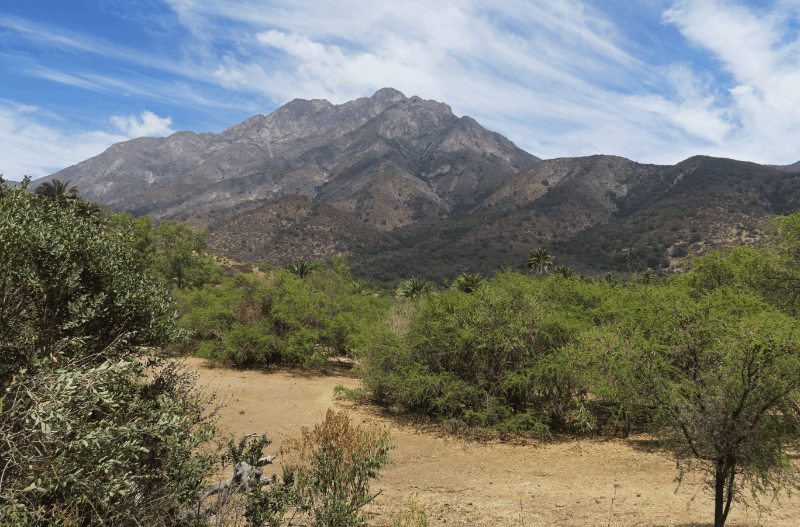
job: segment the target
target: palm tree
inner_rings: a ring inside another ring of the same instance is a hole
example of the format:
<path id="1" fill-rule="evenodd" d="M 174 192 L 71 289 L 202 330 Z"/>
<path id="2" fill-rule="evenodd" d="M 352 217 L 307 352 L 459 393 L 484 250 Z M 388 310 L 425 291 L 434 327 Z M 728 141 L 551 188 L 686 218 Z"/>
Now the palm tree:
<path id="1" fill-rule="evenodd" d="M 102 212 L 100 207 L 95 203 L 81 199 L 74 203 L 79 216 L 92 220 L 96 223 L 100 223 L 102 219 Z"/>
<path id="2" fill-rule="evenodd" d="M 44 182 L 37 187 L 34 192 L 38 196 L 53 199 L 57 204 L 62 205 L 80 199 L 76 186 L 69 187 L 70 181 L 63 182 L 54 178 L 51 182 Z"/>
<path id="3" fill-rule="evenodd" d="M 285 266 L 285 269 L 299 278 L 304 278 L 310 273 L 312 269 L 312 265 L 310 263 L 306 262 L 295 261 Z"/>
<path id="4" fill-rule="evenodd" d="M 552 259 L 548 254 L 546 249 L 542 248 L 532 250 L 526 262 L 529 269 L 538 271 L 541 275 L 547 272 L 547 268 L 552 266 Z"/>
<path id="5" fill-rule="evenodd" d="M 559 276 L 565 279 L 572 280 L 577 279 L 576 273 L 570 268 L 566 266 L 555 266 L 553 269 L 554 275 Z"/>
<path id="6" fill-rule="evenodd" d="M 370 291 L 370 284 L 366 281 L 360 278 L 354 280 L 353 285 L 354 293 L 360 295 L 368 294 Z"/>
<path id="7" fill-rule="evenodd" d="M 471 293 L 477 290 L 483 282 L 483 279 L 480 273 L 466 274 L 468 273 L 463 273 L 455 280 L 454 287 L 458 290 L 467 293 Z"/>
<path id="8" fill-rule="evenodd" d="M 399 295 L 407 298 L 414 299 L 424 295 L 432 290 L 432 286 L 430 282 L 412 275 L 412 278 L 400 284 Z"/>

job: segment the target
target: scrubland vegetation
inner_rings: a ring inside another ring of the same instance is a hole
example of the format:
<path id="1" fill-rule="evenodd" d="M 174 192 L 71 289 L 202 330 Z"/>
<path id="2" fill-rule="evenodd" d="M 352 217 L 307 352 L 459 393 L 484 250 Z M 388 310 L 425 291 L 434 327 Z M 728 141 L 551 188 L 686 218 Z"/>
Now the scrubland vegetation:
<path id="1" fill-rule="evenodd" d="M 205 254 L 204 234 L 167 221 L 154 228 L 150 219 L 116 215 L 105 220 L 69 202 L 30 195 L 23 189 L 0 189 L 0 345 L 2 349 L 0 428 L 0 519 L 9 524 L 180 524 L 213 521 L 206 498 L 207 481 L 219 460 L 202 446 L 215 440 L 213 399 L 196 391 L 191 376 L 168 361 L 145 359 L 137 350 L 139 345 L 160 346 L 174 353 L 190 353 L 234 367 L 297 367 L 326 369 L 334 358 L 351 358 L 364 390 L 344 393 L 428 415 L 460 430 L 561 436 L 615 434 L 647 429 L 675 457 L 682 472 L 701 472 L 715 497 L 714 525 L 723 526 L 732 503 L 799 488 L 800 478 L 788 455 L 800 438 L 800 297 L 800 214 L 773 218 L 773 237 L 760 249 L 737 247 L 690 260 L 689 272 L 658 278 L 648 273 L 587 278 L 548 263 L 546 251 L 534 251 L 527 263 L 532 272 L 504 270 L 485 280 L 478 273 L 460 275 L 442 289 L 414 276 L 392 287 L 353 278 L 345 260 L 298 262 L 285 268 L 227 268 Z M 352 429 L 344 416 L 334 414 L 297 444 L 300 457 L 267 485 L 260 475 L 241 480 L 242 521 L 254 525 L 280 525 L 296 511 L 314 525 L 357 525 L 360 508 L 369 501 L 368 483 L 388 460 L 389 438 L 380 431 L 358 430 L 346 446 L 333 439 Z M 256 467 L 268 439 L 246 439 L 228 446 L 227 462 Z"/>

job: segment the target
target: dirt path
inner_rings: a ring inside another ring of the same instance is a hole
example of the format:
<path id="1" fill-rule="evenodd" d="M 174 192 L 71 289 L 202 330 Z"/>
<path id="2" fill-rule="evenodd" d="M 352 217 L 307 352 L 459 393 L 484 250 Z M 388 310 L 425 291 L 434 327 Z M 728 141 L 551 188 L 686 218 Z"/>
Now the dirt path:
<path id="1" fill-rule="evenodd" d="M 375 423 L 389 430 L 396 448 L 391 454 L 395 465 L 384 469 L 375 487 L 385 489 L 372 511 L 380 514 L 372 523 L 377 526 L 390 525 L 389 514 L 406 510 L 411 496 L 417 494 L 417 503 L 426 507 L 430 525 L 501 526 L 561 525 L 566 526 L 713 526 L 713 505 L 697 487 L 684 486 L 676 491 L 674 462 L 648 448 L 647 438 L 582 440 L 514 444 L 465 440 L 444 433 L 441 427 L 397 416 L 383 409 L 361 406 L 334 398 L 333 388 L 339 384 L 355 389 L 360 382 L 341 373 L 324 376 L 287 372 L 268 373 L 208 367 L 203 359 L 189 358 L 186 363 L 200 372 L 199 383 L 231 398 L 218 423 L 222 433 L 265 433 L 278 444 L 285 436 L 299 437 L 300 428 L 321 422 L 327 409 L 346 410 L 355 421 Z M 782 503 L 762 501 L 770 510 L 734 508 L 727 525 L 800 526 L 800 497 L 783 498 Z"/>

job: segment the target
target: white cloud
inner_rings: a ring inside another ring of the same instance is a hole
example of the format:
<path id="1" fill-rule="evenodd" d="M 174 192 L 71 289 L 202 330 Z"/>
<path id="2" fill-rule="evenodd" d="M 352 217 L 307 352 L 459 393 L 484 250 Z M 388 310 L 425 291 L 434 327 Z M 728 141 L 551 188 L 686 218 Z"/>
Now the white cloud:
<path id="1" fill-rule="evenodd" d="M 19 181 L 26 174 L 35 179 L 45 176 L 99 154 L 114 143 L 128 139 L 126 136 L 99 131 L 88 131 L 65 130 L 47 123 L 54 118 L 39 108 L 0 100 L 0 142 L 3 146 L 3 154 L 0 158 L 0 171 L 6 179 Z"/>
<path id="2" fill-rule="evenodd" d="M 110 120 L 122 133 L 113 133 L 106 131 L 83 131 L 38 107 L 0 100 L 0 142 L 3 146 L 0 161 L 0 171 L 6 179 L 19 181 L 26 174 L 35 179 L 45 176 L 99 154 L 115 143 L 143 136 L 166 135 L 174 132 L 169 127 L 172 119 L 162 118 L 146 110 L 138 116 L 133 115 L 125 117 L 113 116 Z"/>
<path id="3" fill-rule="evenodd" d="M 723 141 L 718 139 L 716 152 L 764 163 L 790 163 L 800 159 L 800 39 L 789 23 L 798 20 L 797 5 L 793 7 L 784 1 L 771 9 L 756 9 L 727 2 L 713 1 L 681 1 L 663 14 L 665 22 L 675 25 L 692 44 L 712 54 L 733 80 L 727 90 L 728 96 L 718 96 L 718 104 L 724 106 L 731 129 Z"/>
<path id="4" fill-rule="evenodd" d="M 519 145 L 542 157 L 608 153 L 663 162 L 676 162 L 676 151 L 690 152 L 695 144 L 714 145 L 724 140 L 731 127 L 702 80 L 686 68 L 652 68 L 632 56 L 613 22 L 577 1 L 532 2 L 517 0 L 494 3 L 491 7 L 468 1 L 385 3 L 350 0 L 334 5 L 316 2 L 268 3 L 204 1 L 180 2 L 181 16 L 192 19 L 192 27 L 223 28 L 225 19 L 247 27 L 236 32 L 244 42 L 250 33 L 259 46 L 248 46 L 248 54 L 227 54 L 219 60 L 214 76 L 225 88 L 259 93 L 279 104 L 295 98 L 325 98 L 336 104 L 369 94 L 388 85 L 406 93 L 449 103 L 458 115 L 471 115 L 486 126 L 509 136 Z M 651 85 L 668 86 L 673 93 L 666 95 L 652 90 Z"/>
<path id="5" fill-rule="evenodd" d="M 162 118 L 145 109 L 140 116 L 131 115 L 126 117 L 120 116 L 112 116 L 110 122 L 127 136 L 133 138 L 148 136 L 162 137 L 174 133 L 170 126 L 172 122 L 171 117 Z"/>

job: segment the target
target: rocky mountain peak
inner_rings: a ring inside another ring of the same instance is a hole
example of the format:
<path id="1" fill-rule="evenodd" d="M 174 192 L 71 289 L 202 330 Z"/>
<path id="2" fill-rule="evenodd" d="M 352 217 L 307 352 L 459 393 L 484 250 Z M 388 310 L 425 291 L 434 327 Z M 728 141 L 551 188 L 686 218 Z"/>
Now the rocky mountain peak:
<path id="1" fill-rule="evenodd" d="M 74 182 L 86 198 L 107 204 L 116 210 L 167 218 L 182 218 L 224 208 L 280 199 L 290 194 L 322 200 L 384 230 L 423 218 L 467 209 L 499 187 L 523 166 L 540 161 L 497 133 L 488 131 L 471 118 L 454 116 L 450 105 L 416 96 L 408 97 L 394 88 L 383 88 L 372 95 L 336 105 L 322 99 L 294 99 L 268 115 L 255 115 L 219 134 L 180 132 L 165 138 L 141 138 L 116 145 L 102 154 L 49 176 Z"/>

